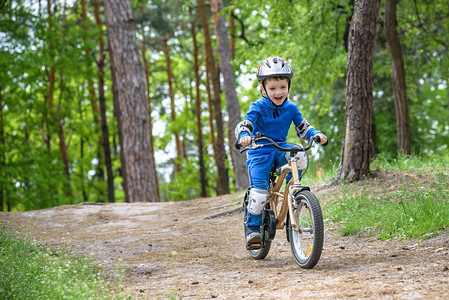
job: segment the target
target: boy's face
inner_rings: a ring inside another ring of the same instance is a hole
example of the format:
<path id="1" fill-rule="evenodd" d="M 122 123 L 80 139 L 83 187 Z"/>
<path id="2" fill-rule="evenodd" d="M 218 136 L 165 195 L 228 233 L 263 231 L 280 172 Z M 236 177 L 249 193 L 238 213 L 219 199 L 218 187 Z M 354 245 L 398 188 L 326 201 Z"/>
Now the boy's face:
<path id="1" fill-rule="evenodd" d="M 265 80 L 265 90 L 266 88 L 265 92 L 262 85 L 261 88 L 276 105 L 282 105 L 287 97 L 288 95 L 289 90 L 288 83 L 288 79 L 281 79 L 279 80 L 275 79 L 269 78 Z"/>

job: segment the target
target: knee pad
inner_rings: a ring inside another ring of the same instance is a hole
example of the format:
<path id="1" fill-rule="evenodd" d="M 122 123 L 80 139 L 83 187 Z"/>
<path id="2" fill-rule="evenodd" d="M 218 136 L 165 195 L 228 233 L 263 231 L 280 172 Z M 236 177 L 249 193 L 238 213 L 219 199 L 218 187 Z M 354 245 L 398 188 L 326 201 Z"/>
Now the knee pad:
<path id="1" fill-rule="evenodd" d="M 267 202 L 267 199 L 268 191 L 259 189 L 252 188 L 250 191 L 249 196 L 248 206 L 247 206 L 249 213 L 253 214 L 254 215 L 259 215 L 262 213 L 263 209 Z"/>

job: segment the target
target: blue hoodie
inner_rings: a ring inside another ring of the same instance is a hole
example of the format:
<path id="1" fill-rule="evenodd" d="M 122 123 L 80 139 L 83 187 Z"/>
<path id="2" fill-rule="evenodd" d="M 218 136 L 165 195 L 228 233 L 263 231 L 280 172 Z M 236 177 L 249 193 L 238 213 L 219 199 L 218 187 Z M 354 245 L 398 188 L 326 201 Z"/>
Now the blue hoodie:
<path id="1" fill-rule="evenodd" d="M 286 142 L 288 132 L 292 122 L 297 126 L 300 124 L 303 119 L 302 115 L 299 111 L 298 107 L 292 101 L 286 100 L 282 105 L 276 106 L 268 97 L 264 96 L 262 98 L 252 103 L 249 110 L 244 119 L 250 121 L 253 125 L 252 136 L 259 132 L 279 143 Z M 249 155 L 257 153 L 259 154 L 271 152 L 274 148 L 270 146 L 271 147 L 263 147 L 256 150 L 249 151 Z M 316 135 L 319 131 L 312 127 L 307 133 L 307 137 L 308 139 Z M 239 139 L 245 136 L 249 136 L 249 133 L 244 131 L 240 134 Z"/>

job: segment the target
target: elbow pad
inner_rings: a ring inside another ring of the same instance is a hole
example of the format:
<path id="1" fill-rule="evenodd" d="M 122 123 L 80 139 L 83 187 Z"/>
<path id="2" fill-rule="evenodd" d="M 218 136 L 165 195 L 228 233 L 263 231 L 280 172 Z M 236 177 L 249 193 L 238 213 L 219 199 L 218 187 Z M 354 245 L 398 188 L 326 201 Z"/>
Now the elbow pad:
<path id="1" fill-rule="evenodd" d="M 304 118 L 299 125 L 295 127 L 296 131 L 296 132 L 298 136 L 299 137 L 303 139 L 307 139 L 307 134 L 309 130 L 313 128 L 308 122 L 305 118 Z"/>
<path id="2" fill-rule="evenodd" d="M 248 120 L 244 120 L 240 122 L 239 122 L 236 127 L 235 130 L 235 136 L 237 140 L 239 140 L 240 134 L 243 132 L 248 132 L 250 137 L 253 129 L 253 124 Z"/>

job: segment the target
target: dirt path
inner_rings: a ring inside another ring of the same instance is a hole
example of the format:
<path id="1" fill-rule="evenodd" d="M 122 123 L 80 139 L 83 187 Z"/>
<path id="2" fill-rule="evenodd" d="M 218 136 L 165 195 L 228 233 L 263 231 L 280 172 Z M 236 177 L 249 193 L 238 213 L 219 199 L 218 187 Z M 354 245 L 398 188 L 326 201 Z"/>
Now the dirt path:
<path id="1" fill-rule="evenodd" d="M 74 252 L 93 256 L 104 266 L 111 270 L 119 266 L 127 268 L 126 284 L 136 299 L 161 299 L 177 297 L 182 299 L 235 298 L 262 299 L 327 299 L 334 298 L 433 299 L 449 299 L 449 237 L 447 233 L 425 241 L 379 241 L 374 238 L 341 237 L 332 229 L 333 225 L 326 222 L 326 238 L 322 258 L 313 270 L 301 270 L 294 261 L 284 231 L 278 231 L 270 252 L 265 260 L 257 261 L 250 258 L 245 249 L 242 225 L 243 214 L 238 208 L 242 205 L 234 203 L 241 195 L 228 195 L 221 197 L 194 200 L 185 202 L 88 205 L 63 206 L 50 209 L 14 214 L 1 213 L 0 217 L 13 228 L 28 233 L 35 239 L 52 245 L 64 244 Z M 326 190 L 318 193 L 320 199 L 325 198 Z M 215 216 L 224 212 L 231 212 L 222 216 Z"/>

